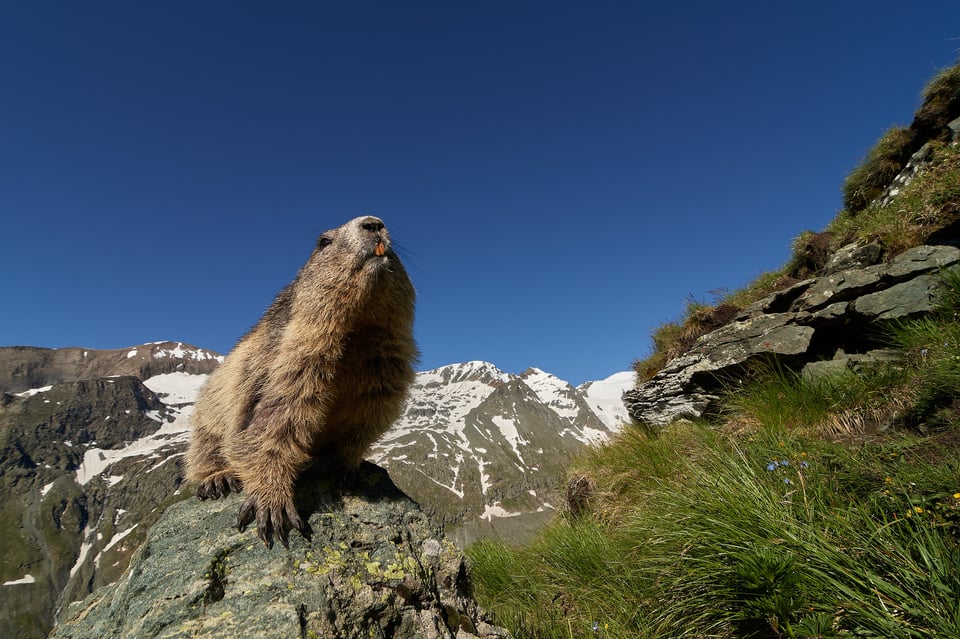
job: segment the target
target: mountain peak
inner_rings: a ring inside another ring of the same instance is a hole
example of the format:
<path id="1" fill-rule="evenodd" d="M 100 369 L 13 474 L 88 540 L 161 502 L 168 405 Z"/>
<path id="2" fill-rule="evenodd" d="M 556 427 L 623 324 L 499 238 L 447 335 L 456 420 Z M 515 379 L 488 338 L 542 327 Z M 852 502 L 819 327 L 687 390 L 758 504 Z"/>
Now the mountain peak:
<path id="1" fill-rule="evenodd" d="M 462 363 L 451 364 L 417 374 L 417 383 L 427 386 L 434 382 L 445 384 L 464 382 L 481 382 L 493 386 L 497 386 L 509 380 L 509 375 L 503 372 L 490 362 L 475 360 Z"/>

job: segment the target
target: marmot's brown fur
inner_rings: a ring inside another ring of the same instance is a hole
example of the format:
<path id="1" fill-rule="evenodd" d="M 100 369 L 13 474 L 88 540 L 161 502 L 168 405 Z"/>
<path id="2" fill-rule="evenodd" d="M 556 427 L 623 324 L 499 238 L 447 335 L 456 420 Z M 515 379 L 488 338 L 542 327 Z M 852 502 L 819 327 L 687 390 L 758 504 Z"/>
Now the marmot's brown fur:
<path id="1" fill-rule="evenodd" d="M 199 483 L 197 497 L 215 499 L 241 489 L 249 494 L 237 515 L 240 530 L 256 519 L 259 537 L 270 547 L 276 537 L 286 546 L 290 528 L 309 534 L 293 503 L 293 485 L 299 473 L 320 458 L 356 468 L 368 448 L 397 418 L 414 375 L 413 365 L 418 355 L 413 336 L 415 292 L 380 219 L 366 215 L 321 235 L 311 256 L 292 283 L 282 290 L 254 328 L 245 335 L 204 385 L 192 416 L 193 434 L 187 458 L 187 480 Z"/>

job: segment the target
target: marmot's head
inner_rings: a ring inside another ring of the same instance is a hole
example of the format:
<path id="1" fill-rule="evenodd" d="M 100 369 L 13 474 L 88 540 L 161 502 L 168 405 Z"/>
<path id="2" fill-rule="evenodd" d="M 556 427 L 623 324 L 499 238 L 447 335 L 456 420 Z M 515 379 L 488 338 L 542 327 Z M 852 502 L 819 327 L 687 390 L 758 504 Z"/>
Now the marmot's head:
<path id="1" fill-rule="evenodd" d="M 365 306 L 371 296 L 388 307 L 409 306 L 412 310 L 414 292 L 402 263 L 393 248 L 390 236 L 382 220 L 373 216 L 361 216 L 353 219 L 339 227 L 321 234 L 311 256 L 298 277 L 302 290 L 297 292 L 314 297 L 310 304 L 317 304 L 317 297 L 348 306 Z"/>
<path id="2" fill-rule="evenodd" d="M 321 234 L 311 257 L 310 262 L 317 261 L 353 270 L 366 267 L 375 268 L 389 264 L 391 260 L 399 261 L 392 249 L 389 233 L 381 219 L 371 216 L 361 216 L 353 219 L 338 228 L 327 231 Z"/>

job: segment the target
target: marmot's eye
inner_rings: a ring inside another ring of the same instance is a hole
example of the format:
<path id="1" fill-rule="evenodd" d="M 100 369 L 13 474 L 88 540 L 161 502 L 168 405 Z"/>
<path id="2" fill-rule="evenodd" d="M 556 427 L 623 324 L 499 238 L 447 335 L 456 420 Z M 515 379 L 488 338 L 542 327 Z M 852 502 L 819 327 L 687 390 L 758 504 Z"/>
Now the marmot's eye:
<path id="1" fill-rule="evenodd" d="M 333 243 L 331 239 L 327 237 L 321 236 L 318 241 L 317 246 L 318 249 L 321 249 Z"/>

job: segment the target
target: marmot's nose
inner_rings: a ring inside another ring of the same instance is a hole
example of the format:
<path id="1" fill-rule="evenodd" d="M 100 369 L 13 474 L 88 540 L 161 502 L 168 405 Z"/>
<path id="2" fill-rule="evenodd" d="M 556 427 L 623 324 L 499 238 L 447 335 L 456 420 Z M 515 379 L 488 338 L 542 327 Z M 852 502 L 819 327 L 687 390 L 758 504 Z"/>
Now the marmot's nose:
<path id="1" fill-rule="evenodd" d="M 384 222 L 378 218 L 372 216 L 368 216 L 360 219 L 360 227 L 366 231 L 373 233 L 378 233 L 384 229 Z"/>

